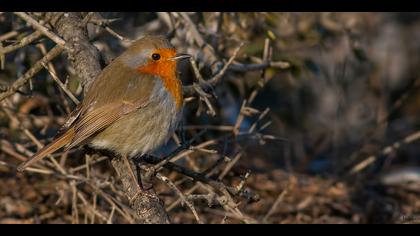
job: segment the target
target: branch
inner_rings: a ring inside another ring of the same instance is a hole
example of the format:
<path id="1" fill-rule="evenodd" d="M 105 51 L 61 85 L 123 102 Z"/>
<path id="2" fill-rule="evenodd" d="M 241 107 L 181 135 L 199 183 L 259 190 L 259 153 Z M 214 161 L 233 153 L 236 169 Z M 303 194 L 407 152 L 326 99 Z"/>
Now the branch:
<path id="1" fill-rule="evenodd" d="M 136 180 L 131 177 L 123 160 L 123 158 L 115 157 L 112 160 L 112 165 L 116 171 L 118 176 L 121 180 L 124 192 L 127 197 L 130 201 L 130 205 L 135 211 L 138 217 L 138 223 L 155 224 L 165 224 L 170 223 L 169 218 L 166 212 L 162 202 L 154 191 L 153 188 L 148 190 L 141 191 L 138 195 L 137 188 L 138 184 Z"/>
<path id="2" fill-rule="evenodd" d="M 396 151 L 401 148 L 401 146 L 409 144 L 416 141 L 420 139 L 420 131 L 417 131 L 409 135 L 402 140 L 395 142 L 392 144 L 382 149 L 379 155 L 373 155 L 370 156 L 356 165 L 351 169 L 350 174 L 355 174 L 361 171 L 366 168 L 377 160 L 378 156 L 381 155 L 388 155 Z"/>
<path id="3" fill-rule="evenodd" d="M 73 68 L 75 69 L 76 73 L 80 78 L 85 94 L 88 90 L 91 83 L 101 71 L 101 67 L 99 62 L 101 57 L 98 49 L 89 42 L 86 26 L 86 22 L 84 22 L 82 13 L 64 13 L 66 14 L 50 12 L 45 14 L 46 21 L 50 22 L 50 23 L 58 34 L 60 36 L 64 39 L 71 50 L 66 52 Z"/>
<path id="4" fill-rule="evenodd" d="M 228 192 L 230 194 L 235 195 L 246 198 L 247 201 L 254 202 L 259 200 L 259 195 L 252 193 L 243 191 L 242 187 L 240 188 L 236 188 L 228 186 L 217 180 L 214 180 L 202 173 L 199 173 L 179 165 L 172 162 L 167 162 L 162 166 L 167 169 L 189 177 L 195 181 L 199 181 L 200 182 L 208 185 L 215 189 L 221 193 L 224 194 Z M 145 161 L 151 164 L 155 164 L 160 162 L 160 159 L 150 155 L 144 157 Z"/>
<path id="5" fill-rule="evenodd" d="M 235 63 L 230 66 L 229 70 L 237 72 L 243 72 L 254 71 L 263 70 L 269 68 L 287 69 L 290 68 L 290 63 L 283 61 L 278 61 L 274 62 L 268 62 L 257 64 L 249 64 Z"/>
<path id="6" fill-rule="evenodd" d="M 52 40 L 57 44 L 61 46 L 61 47 L 65 47 L 66 46 L 66 42 L 62 39 L 56 35 L 47 28 L 37 21 L 27 14 L 22 12 L 15 12 L 15 14 L 24 20 L 37 30 Z"/>
<path id="7" fill-rule="evenodd" d="M 203 224 L 203 223 L 198 214 L 195 208 L 193 203 L 189 200 L 186 197 L 168 177 L 164 176 L 159 173 L 157 173 L 156 176 L 157 178 L 167 184 L 170 188 L 174 190 L 184 203 L 189 207 L 193 214 L 199 224 Z"/>
<path id="8" fill-rule="evenodd" d="M 1 49 L 0 51 L 0 55 L 6 54 L 16 50 L 25 46 L 31 43 L 37 39 L 42 35 L 39 31 L 36 31 L 18 41 Z"/>
<path id="9" fill-rule="evenodd" d="M 226 72 L 229 67 L 237 56 L 239 52 L 243 45 L 243 43 L 241 43 L 235 50 L 232 55 L 227 62 L 220 71 L 215 74 L 211 79 L 203 81 L 202 77 L 199 73 L 197 69 L 193 69 L 196 74 L 196 75 L 199 80 L 199 86 L 205 89 L 209 86 L 214 86 L 219 83 L 219 82 Z M 193 95 L 198 90 L 193 86 L 195 85 L 188 85 L 190 86 L 185 86 L 183 90 L 184 91 L 184 95 L 189 96 Z"/>
<path id="10" fill-rule="evenodd" d="M 57 56 L 60 55 L 63 50 L 60 46 L 56 46 L 48 52 L 43 58 L 38 61 L 23 75 L 18 79 L 4 92 L 0 94 L 0 101 L 14 94 L 36 74 L 43 68 L 45 64 L 47 64 Z"/>
<path id="11" fill-rule="evenodd" d="M 254 64 L 248 64 L 238 63 L 234 62 L 240 50 L 244 43 L 241 43 L 235 50 L 232 55 L 219 72 L 218 72 L 211 78 L 205 81 L 202 76 L 199 72 L 194 59 L 190 58 L 193 70 L 193 71 L 198 81 L 201 88 L 205 89 L 209 86 L 216 86 L 220 82 L 222 78 L 226 73 L 227 71 L 238 72 L 245 72 L 263 70 L 270 68 L 287 69 L 291 67 L 290 63 L 283 61 L 278 61 L 272 62 L 274 61 L 269 60 L 265 62 Z M 191 96 L 199 92 L 196 89 L 195 84 L 187 86 L 184 86 L 184 96 Z"/>

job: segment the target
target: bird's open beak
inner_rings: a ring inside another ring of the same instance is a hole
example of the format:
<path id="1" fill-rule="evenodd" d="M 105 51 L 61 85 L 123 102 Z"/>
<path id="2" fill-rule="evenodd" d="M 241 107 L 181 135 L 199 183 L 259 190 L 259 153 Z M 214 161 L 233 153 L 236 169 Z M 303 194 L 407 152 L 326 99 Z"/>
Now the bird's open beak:
<path id="1" fill-rule="evenodd" d="M 187 59 L 193 56 L 189 54 L 176 54 L 175 56 L 170 59 L 173 60 Z"/>

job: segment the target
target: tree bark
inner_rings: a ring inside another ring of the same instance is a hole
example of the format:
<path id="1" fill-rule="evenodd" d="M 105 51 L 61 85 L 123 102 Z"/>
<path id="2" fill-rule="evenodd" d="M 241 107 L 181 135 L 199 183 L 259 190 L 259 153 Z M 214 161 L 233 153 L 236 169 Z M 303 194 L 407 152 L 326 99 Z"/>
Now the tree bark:
<path id="1" fill-rule="evenodd" d="M 87 92 L 91 83 L 101 71 L 100 60 L 101 57 L 99 52 L 96 47 L 92 45 L 89 41 L 86 24 L 83 20 L 83 14 L 78 12 L 76 13 L 60 13 L 50 12 L 45 14 L 45 18 L 53 27 L 57 34 L 65 40 L 71 51 L 67 51 L 68 55 L 68 58 L 80 79 L 85 92 Z"/>
<path id="2" fill-rule="evenodd" d="M 163 203 L 158 197 L 153 188 L 145 190 L 145 189 L 138 195 L 137 188 L 138 182 L 134 179 L 130 175 L 124 162 L 121 157 L 114 157 L 111 162 L 118 175 L 122 182 L 124 192 L 130 202 L 130 206 L 136 211 L 137 218 L 139 223 L 150 224 L 166 224 L 170 223 L 169 217 L 166 211 Z M 134 165 L 130 168 L 134 169 Z"/>

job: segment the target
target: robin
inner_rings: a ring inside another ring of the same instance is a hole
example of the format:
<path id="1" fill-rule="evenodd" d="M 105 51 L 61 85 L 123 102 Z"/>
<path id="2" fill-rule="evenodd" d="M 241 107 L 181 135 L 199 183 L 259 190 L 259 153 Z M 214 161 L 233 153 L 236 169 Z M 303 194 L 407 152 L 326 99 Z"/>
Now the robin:
<path id="1" fill-rule="evenodd" d="M 177 70 L 177 61 L 191 56 L 186 54 L 177 54 L 175 49 L 168 40 L 161 36 L 145 36 L 135 42 L 121 55 L 113 61 L 95 78 L 82 102 L 70 115 L 62 129 L 53 141 L 41 149 L 29 159 L 18 166 L 18 171 L 22 171 L 39 160 L 63 147 L 67 150 L 74 147 L 86 144 L 95 149 L 101 149 L 109 150 L 126 158 L 150 153 L 166 142 L 174 132 L 180 120 L 183 106 L 182 84 L 178 77 Z"/>

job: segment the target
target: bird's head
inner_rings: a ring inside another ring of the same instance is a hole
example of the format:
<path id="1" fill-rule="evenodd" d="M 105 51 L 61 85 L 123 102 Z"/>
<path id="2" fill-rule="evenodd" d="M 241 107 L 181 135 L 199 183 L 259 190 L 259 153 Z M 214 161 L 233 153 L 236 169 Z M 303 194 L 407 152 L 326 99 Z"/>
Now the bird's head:
<path id="1" fill-rule="evenodd" d="M 176 50 L 170 43 L 167 39 L 162 36 L 144 36 L 132 44 L 122 56 L 122 61 L 128 66 L 135 69 L 139 72 L 153 75 L 161 77 L 171 76 L 175 75 L 177 62 L 178 60 L 188 58 L 191 56 L 187 54 L 177 54 Z"/>

